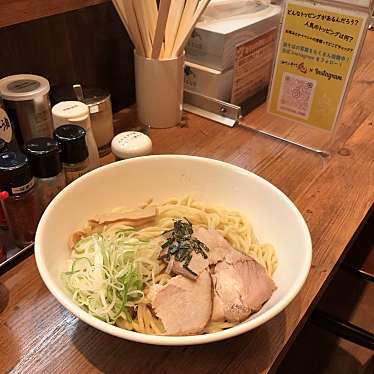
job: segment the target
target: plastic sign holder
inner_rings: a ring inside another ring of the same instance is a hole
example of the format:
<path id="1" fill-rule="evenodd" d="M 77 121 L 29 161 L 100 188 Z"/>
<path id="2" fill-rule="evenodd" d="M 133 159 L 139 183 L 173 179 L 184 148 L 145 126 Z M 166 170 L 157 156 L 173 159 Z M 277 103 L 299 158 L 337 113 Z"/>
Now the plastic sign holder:
<path id="1" fill-rule="evenodd" d="M 323 1 L 285 0 L 283 7 L 283 15 L 279 32 L 277 50 L 273 68 L 267 103 L 268 112 L 275 115 L 265 127 L 256 127 L 255 121 L 251 121 L 251 115 L 247 116 L 244 126 L 267 135 L 277 138 L 319 153 L 323 155 L 327 155 L 338 128 L 339 120 L 366 34 L 374 3 L 370 0 L 342 1 Z"/>

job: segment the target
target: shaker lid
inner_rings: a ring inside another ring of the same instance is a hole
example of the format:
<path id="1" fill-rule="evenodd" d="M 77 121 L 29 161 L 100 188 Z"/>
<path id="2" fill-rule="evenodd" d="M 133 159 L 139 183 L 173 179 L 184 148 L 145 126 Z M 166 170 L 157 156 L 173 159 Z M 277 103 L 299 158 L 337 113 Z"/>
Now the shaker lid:
<path id="1" fill-rule="evenodd" d="M 36 97 L 44 95 L 48 93 L 50 89 L 49 81 L 45 78 L 37 75 L 29 74 L 18 74 L 16 75 L 8 76 L 0 80 L 0 94 L 3 99 L 11 101 L 20 101 L 31 100 Z"/>
<path id="2" fill-rule="evenodd" d="M 149 155 L 152 151 L 152 142 L 150 138 L 146 135 L 140 132 L 134 131 L 127 131 L 119 134 L 114 137 L 111 144 L 112 151 L 115 156 L 120 159 L 126 159 L 134 157 L 141 156 Z"/>
<path id="3" fill-rule="evenodd" d="M 75 121 L 83 120 L 89 116 L 89 109 L 87 105 L 79 101 L 63 101 L 53 106 L 52 111 L 53 116 L 61 119 L 65 119 L 68 121 L 77 120 Z"/>
<path id="4" fill-rule="evenodd" d="M 105 108 L 105 104 L 110 101 L 110 95 L 108 91 L 104 89 L 98 88 L 82 88 L 84 96 L 83 102 L 89 106 L 90 114 L 94 114 L 101 111 Z"/>
<path id="5" fill-rule="evenodd" d="M 58 127 L 54 132 L 54 137 L 56 141 L 60 144 L 61 150 L 61 162 L 72 164 L 82 162 L 88 158 L 88 150 L 85 138 L 86 132 L 82 127 L 75 125 L 68 124 Z"/>
<path id="6" fill-rule="evenodd" d="M 32 139 L 25 144 L 24 148 L 29 160 L 30 165 L 32 172 L 35 177 L 42 178 L 48 178 L 53 177 L 57 175 L 61 172 L 62 168 L 60 157 L 60 150 L 58 142 L 56 140 L 46 137 Z"/>
<path id="7" fill-rule="evenodd" d="M 23 154 L 19 152 L 7 152 L 0 154 L 0 187 L 1 191 L 6 191 L 10 194 L 18 194 L 26 192 L 32 188 L 34 184 L 34 179 L 31 172 L 28 161 L 27 157 Z"/>

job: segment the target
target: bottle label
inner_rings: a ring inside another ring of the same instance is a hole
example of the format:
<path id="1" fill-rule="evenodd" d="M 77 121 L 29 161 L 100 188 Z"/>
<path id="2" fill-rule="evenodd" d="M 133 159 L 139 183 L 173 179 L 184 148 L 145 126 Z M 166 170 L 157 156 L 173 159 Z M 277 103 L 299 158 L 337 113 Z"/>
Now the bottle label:
<path id="1" fill-rule="evenodd" d="M 41 84 L 37 81 L 28 79 L 21 79 L 8 84 L 7 89 L 15 93 L 25 93 L 33 91 L 39 88 Z"/>
<path id="2" fill-rule="evenodd" d="M 94 114 L 99 112 L 99 106 L 97 105 L 91 105 L 90 107 L 89 105 L 90 114 Z"/>
<path id="3" fill-rule="evenodd" d="M 24 193 L 30 190 L 34 186 L 35 182 L 34 178 L 32 178 L 27 184 L 20 186 L 11 188 L 12 195 L 13 194 L 19 194 Z"/>
<path id="4" fill-rule="evenodd" d="M 0 138 L 4 140 L 5 142 L 10 143 L 12 139 L 12 135 L 13 135 L 11 123 L 7 114 L 4 110 L 0 108 Z"/>
<path id="5" fill-rule="evenodd" d="M 72 110 L 80 107 L 80 104 L 76 103 L 73 102 L 73 104 L 69 106 L 63 107 L 62 110 L 64 112 L 68 111 L 69 113 Z"/>

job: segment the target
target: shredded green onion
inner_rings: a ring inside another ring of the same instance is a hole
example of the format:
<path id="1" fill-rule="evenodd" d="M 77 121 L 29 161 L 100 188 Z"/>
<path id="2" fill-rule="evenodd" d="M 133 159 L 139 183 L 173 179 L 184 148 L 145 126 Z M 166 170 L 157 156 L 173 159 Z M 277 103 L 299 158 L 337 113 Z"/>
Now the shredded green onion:
<path id="1" fill-rule="evenodd" d="M 126 318 L 130 323 L 137 303 L 144 295 L 144 289 L 147 282 L 151 282 L 154 275 L 160 271 L 157 251 L 150 241 L 134 238 L 129 236 L 135 230 L 127 228 L 118 228 L 114 230 L 107 230 L 100 234 L 94 234 L 80 240 L 75 246 L 72 252 L 70 269 L 62 274 L 62 278 L 68 291 L 72 294 L 73 301 L 92 315 L 113 325 L 120 316 Z"/>

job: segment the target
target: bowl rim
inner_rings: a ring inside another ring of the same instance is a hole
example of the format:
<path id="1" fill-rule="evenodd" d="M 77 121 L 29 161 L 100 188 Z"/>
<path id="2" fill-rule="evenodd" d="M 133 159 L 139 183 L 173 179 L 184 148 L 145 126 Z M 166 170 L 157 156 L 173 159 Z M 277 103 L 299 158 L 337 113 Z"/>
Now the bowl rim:
<path id="1" fill-rule="evenodd" d="M 35 257 L 38 270 L 43 281 L 50 292 L 63 306 L 82 321 L 101 331 L 117 337 L 136 342 L 155 345 L 177 346 L 186 345 L 204 344 L 227 339 L 247 332 L 267 322 L 285 309 L 296 296 L 304 284 L 309 273 L 312 259 L 312 241 L 308 227 L 302 215 L 290 198 L 277 187 L 265 179 L 250 171 L 227 162 L 199 156 L 165 154 L 163 155 L 149 155 L 116 162 L 91 171 L 65 187 L 52 201 L 44 212 L 38 226 L 35 238 Z M 202 335 L 180 336 L 170 336 L 150 335 L 128 330 L 109 324 L 94 317 L 74 303 L 63 291 L 53 287 L 54 281 L 44 261 L 43 252 L 40 245 L 43 228 L 56 201 L 62 199 L 64 194 L 73 189 L 75 185 L 85 183 L 86 179 L 95 174 L 101 173 L 104 168 L 117 168 L 129 163 L 141 162 L 146 159 L 162 160 L 175 159 L 185 160 L 189 159 L 230 168 L 235 172 L 244 173 L 269 187 L 283 200 L 287 203 L 288 207 L 292 210 L 300 224 L 303 233 L 305 253 L 305 258 L 295 282 L 287 291 L 280 301 L 262 314 L 222 331 Z"/>

